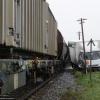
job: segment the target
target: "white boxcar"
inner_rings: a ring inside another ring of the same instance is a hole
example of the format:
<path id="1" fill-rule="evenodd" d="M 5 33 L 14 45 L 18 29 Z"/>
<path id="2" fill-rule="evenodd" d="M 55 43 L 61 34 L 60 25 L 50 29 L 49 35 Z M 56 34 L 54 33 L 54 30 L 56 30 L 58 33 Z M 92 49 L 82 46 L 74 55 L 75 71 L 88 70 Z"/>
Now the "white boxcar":
<path id="1" fill-rule="evenodd" d="M 4 44 L 13 46 L 20 47 L 24 49 L 29 50 L 40 53 L 43 53 L 55 56 L 57 55 L 57 23 L 49 7 L 48 3 L 44 0 L 0 0 L 0 44 Z"/>

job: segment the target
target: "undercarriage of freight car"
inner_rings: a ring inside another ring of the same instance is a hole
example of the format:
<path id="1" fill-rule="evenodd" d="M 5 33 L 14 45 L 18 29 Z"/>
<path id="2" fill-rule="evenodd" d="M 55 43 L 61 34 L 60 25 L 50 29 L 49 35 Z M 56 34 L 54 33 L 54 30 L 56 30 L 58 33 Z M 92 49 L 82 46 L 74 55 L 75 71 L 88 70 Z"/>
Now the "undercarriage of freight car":
<path id="1" fill-rule="evenodd" d="M 15 47 L 11 46 L 0 45 L 0 59 L 19 59 L 21 57 L 23 59 L 35 59 L 37 57 L 41 59 L 45 59 L 43 60 L 47 59 L 52 60 L 56 58 L 56 56 L 46 54 L 38 52 L 31 51 L 20 48 Z"/>

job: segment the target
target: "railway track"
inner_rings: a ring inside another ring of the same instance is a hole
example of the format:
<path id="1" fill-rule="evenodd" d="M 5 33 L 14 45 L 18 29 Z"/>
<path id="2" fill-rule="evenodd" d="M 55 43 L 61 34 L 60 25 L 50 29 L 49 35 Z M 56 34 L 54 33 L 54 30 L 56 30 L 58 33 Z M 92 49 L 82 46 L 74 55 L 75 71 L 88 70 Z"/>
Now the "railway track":
<path id="1" fill-rule="evenodd" d="M 52 83 L 53 80 L 57 79 L 57 77 L 59 77 L 64 73 L 62 72 L 58 73 L 60 74 L 57 73 L 53 75 L 49 78 L 43 82 L 39 83 L 41 82 L 38 83 L 38 81 L 36 85 L 34 85 L 34 83 L 29 82 L 32 83 L 25 86 L 20 88 L 21 89 L 16 90 L 9 94 L 8 95 L 0 96 L 0 100 L 31 100 L 28 98 L 32 98 L 30 97 L 32 96 L 39 92 L 40 91 L 42 91 L 46 86 L 50 86 L 51 84 L 48 83 Z"/>
<path id="2" fill-rule="evenodd" d="M 31 97 L 31 95 L 32 95 L 38 91 L 42 88 L 47 84 L 48 84 L 49 81 L 53 79 L 54 76 L 50 78 L 45 81 L 44 82 L 37 85 L 33 87 L 32 86 L 28 87 L 21 88 L 9 94 L 5 95 L 0 95 L 0 100 L 29 100 L 27 99 Z"/>
<path id="3" fill-rule="evenodd" d="M 36 87 L 27 94 L 21 98 L 16 100 L 34 100 L 29 98 L 31 98 L 31 96 L 35 97 L 33 96 L 38 93 L 40 91 L 44 90 L 45 86 L 47 86 L 47 87 L 54 82 L 54 80 L 58 79 L 60 77 L 65 73 L 67 72 L 65 71 L 66 69 L 64 71 L 59 73 L 58 75 L 58 73 L 56 74 L 55 74 L 45 81 L 38 86 Z M 73 70 L 68 68 L 67 71 L 69 72 Z M 49 83 L 50 83 L 50 84 L 49 85 Z"/>
<path id="4" fill-rule="evenodd" d="M 16 91 L 11 93 L 10 95 L 9 93 L 9 97 L 12 98 L 14 98 L 14 100 L 28 100 L 28 98 L 29 98 L 33 95 L 40 90 L 42 89 L 40 88 L 43 88 L 47 83 L 48 85 L 48 81 L 49 82 L 57 76 L 57 74 L 56 74 L 52 76 L 43 82 L 39 83 L 41 82 L 38 83 L 38 81 L 36 85 L 32 85 L 35 83 L 28 84 L 28 86 L 25 86 L 21 88 Z M 4 99 L 2 100 L 7 100 L 5 99 Z M 9 98 L 9 100 L 10 100 L 10 99 Z M 13 99 L 11 99 L 11 100 L 12 100 Z"/>
<path id="5" fill-rule="evenodd" d="M 58 76 L 54 78 L 46 85 L 34 94 L 33 94 L 26 100 L 61 100 L 62 95 L 67 91 L 69 91 L 69 89 L 74 90 L 72 91 L 76 91 L 76 90 L 78 87 L 75 81 L 74 76 L 70 73 L 72 72 L 66 71 L 62 73 L 58 75 L 56 75 Z"/>
<path id="6" fill-rule="evenodd" d="M 30 97 L 35 93 L 42 88 L 47 84 L 48 84 L 48 82 L 52 80 L 54 77 L 54 76 L 50 78 L 42 83 L 38 86 L 37 86 L 27 94 L 21 98 L 17 100 L 28 100 L 29 96 Z"/>
<path id="7" fill-rule="evenodd" d="M 12 94 L 4 95 L 0 95 L 0 100 L 28 100 L 28 98 L 30 98 L 33 94 L 34 96 L 34 92 L 35 93 L 45 86 L 47 83 L 48 85 L 48 82 L 52 80 L 55 76 L 51 77 L 45 81 L 39 84 L 34 87 L 30 86 L 32 87 L 24 88 L 20 89 L 15 92 L 10 93 Z M 22 94 L 22 92 L 23 92 L 23 93 Z"/>

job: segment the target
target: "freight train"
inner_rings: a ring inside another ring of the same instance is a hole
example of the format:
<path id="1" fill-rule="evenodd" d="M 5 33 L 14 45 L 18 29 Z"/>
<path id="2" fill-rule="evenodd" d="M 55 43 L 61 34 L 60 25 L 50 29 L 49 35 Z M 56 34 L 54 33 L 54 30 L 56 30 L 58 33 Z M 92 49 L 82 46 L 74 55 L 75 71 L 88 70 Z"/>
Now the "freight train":
<path id="1" fill-rule="evenodd" d="M 69 59 L 69 53 L 67 44 L 65 43 L 63 38 L 60 32 L 61 31 L 58 31 L 57 36 L 57 54 L 56 58 L 55 56 L 53 57 L 49 55 L 50 56 L 44 55 L 38 56 L 36 52 L 35 54 L 36 56 L 37 57 L 32 57 L 31 54 L 33 55 L 34 53 L 34 52 L 33 52 L 22 50 L 19 48 L 12 47 L 8 46 L 1 46 L 2 55 L 3 59 L 0 59 L 0 77 L 3 81 L 4 84 L 2 88 L 2 94 L 4 94 L 12 92 L 12 91 L 21 87 L 29 83 L 30 81 L 36 84 L 38 78 L 40 78 L 44 81 L 48 78 L 52 76 L 53 74 L 61 72 L 61 71 L 67 63 Z M 35 69 L 36 66 L 35 65 L 33 62 L 36 58 L 38 62 L 37 64 L 37 68 Z M 8 53 L 9 57 L 8 55 L 9 58 L 4 58 L 6 53 Z M 13 48 L 13 53 L 11 53 L 10 48 Z M 16 53 L 17 51 L 17 56 L 15 55 Z M 23 52 L 23 56 L 22 54 Z"/>
<path id="2" fill-rule="evenodd" d="M 51 60 L 55 58 L 64 60 L 66 58 L 67 54 L 63 52 L 68 52 L 67 45 L 64 41 L 64 40 L 61 34 L 57 28 L 57 22 L 50 8 L 49 9 L 49 4 L 45 1 L 47 0 L 8 0 L 10 1 L 1 0 L 0 3 L 1 7 L 0 12 L 0 58 L 3 59 L 11 59 L 9 58 L 17 59 L 21 57 L 24 59 L 33 59 L 37 57 L 41 59 L 49 59 Z"/>
<path id="3" fill-rule="evenodd" d="M 51 77 L 49 76 L 61 70 L 62 66 L 65 66 L 69 58 L 69 54 L 68 47 L 62 36 L 61 32 L 58 30 L 57 26 L 57 22 L 50 8 L 49 9 L 49 4 L 44 0 L 0 0 L 0 78 L 4 81 L 4 85 L 2 89 L 3 93 L 7 93 L 22 86 L 27 84 L 31 79 L 35 79 L 34 80 L 35 83 L 37 77 L 42 77 L 44 80 L 48 77 L 44 77 L 46 76 Z M 37 65 L 34 65 L 33 61 L 37 60 Z"/>

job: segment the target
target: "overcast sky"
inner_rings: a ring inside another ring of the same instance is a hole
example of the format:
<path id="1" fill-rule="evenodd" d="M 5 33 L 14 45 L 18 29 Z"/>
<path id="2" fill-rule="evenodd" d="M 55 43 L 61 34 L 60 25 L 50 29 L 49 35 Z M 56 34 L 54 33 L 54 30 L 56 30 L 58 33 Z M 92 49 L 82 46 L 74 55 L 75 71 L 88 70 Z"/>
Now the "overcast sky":
<path id="1" fill-rule="evenodd" d="M 78 19 L 82 17 L 82 18 L 86 18 L 87 19 L 84 24 L 84 30 L 85 40 L 90 40 L 90 38 L 93 38 L 95 40 L 100 40 L 100 35 L 99 37 L 100 33 L 100 0 L 45 0 L 48 2 L 51 9 L 58 23 L 58 27 L 59 29 L 62 33 L 62 35 L 63 35 L 66 42 L 69 41 L 78 41 L 78 32 L 81 31 L 81 27 L 79 23 L 80 22 L 77 22 Z"/>

